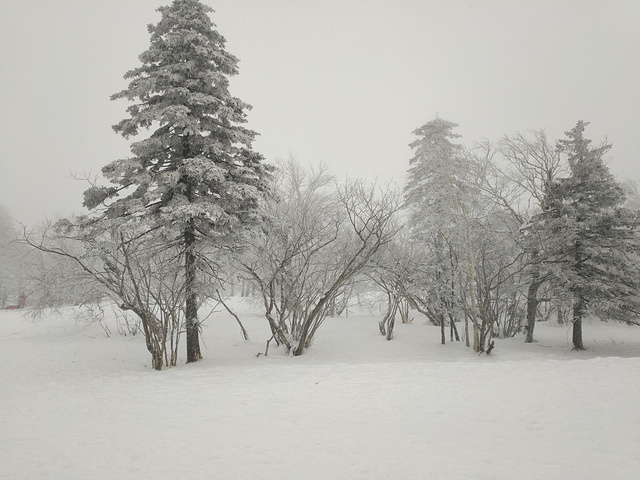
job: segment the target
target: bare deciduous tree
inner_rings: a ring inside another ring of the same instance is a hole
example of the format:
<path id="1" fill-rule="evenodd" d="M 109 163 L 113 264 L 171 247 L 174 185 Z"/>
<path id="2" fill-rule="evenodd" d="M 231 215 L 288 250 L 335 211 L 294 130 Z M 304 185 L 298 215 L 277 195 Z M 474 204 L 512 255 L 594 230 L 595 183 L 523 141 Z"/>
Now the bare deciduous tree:
<path id="1" fill-rule="evenodd" d="M 68 287 L 64 279 L 73 279 L 74 283 L 82 284 L 90 297 L 85 297 L 84 301 L 97 302 L 103 297 L 110 298 L 122 311 L 131 311 L 139 318 L 147 349 L 151 355 L 153 369 L 160 370 L 165 366 L 175 366 L 177 361 L 179 339 L 184 326 L 184 306 L 185 282 L 184 271 L 177 266 L 176 257 L 182 254 L 181 249 L 176 246 L 168 246 L 161 236 L 140 236 L 133 231 L 126 235 L 121 232 L 94 232 L 90 236 L 85 229 L 78 229 L 68 221 L 62 221 L 38 235 L 25 233 L 22 241 L 38 251 L 55 257 L 65 264 L 55 270 L 45 271 L 42 275 L 52 274 L 56 276 L 56 282 L 64 288 Z M 49 282 L 43 278 L 43 286 Z"/>
<path id="2" fill-rule="evenodd" d="M 398 194 L 391 189 L 383 189 L 357 181 L 349 181 L 336 188 L 325 167 L 305 169 L 292 159 L 280 165 L 280 183 L 275 186 L 276 200 L 265 207 L 269 220 L 261 234 L 249 239 L 247 252 L 242 256 L 240 263 L 244 271 L 255 283 L 262 297 L 266 318 L 269 323 L 274 339 L 279 345 L 284 345 L 291 355 L 299 356 L 310 346 L 319 327 L 330 313 L 336 300 L 367 265 L 380 248 L 392 239 L 397 230 L 393 220 L 399 206 Z"/>
<path id="3" fill-rule="evenodd" d="M 514 212 L 514 205 L 520 202 L 525 210 L 525 214 L 517 214 L 513 216 L 523 225 L 534 215 L 544 210 L 550 203 L 550 187 L 555 179 L 565 171 L 566 167 L 563 163 L 557 150 L 549 143 L 544 130 L 537 130 L 528 135 L 517 133 L 503 138 L 500 144 L 500 150 L 508 165 L 505 173 L 510 182 L 519 188 L 519 202 L 505 200 L 504 205 L 511 203 L 510 211 Z M 532 343 L 539 302 L 538 291 L 545 281 L 545 276 L 541 269 L 542 256 L 540 246 L 543 242 L 533 230 L 524 229 L 525 235 L 523 248 L 527 255 L 528 265 L 527 269 L 528 283 L 526 294 L 526 343 Z"/>

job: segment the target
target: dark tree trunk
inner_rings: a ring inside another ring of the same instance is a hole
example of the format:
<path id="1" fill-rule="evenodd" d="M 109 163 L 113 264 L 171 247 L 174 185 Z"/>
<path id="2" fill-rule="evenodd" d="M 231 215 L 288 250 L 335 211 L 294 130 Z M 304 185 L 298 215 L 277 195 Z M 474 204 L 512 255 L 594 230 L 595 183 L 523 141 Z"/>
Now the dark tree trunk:
<path id="1" fill-rule="evenodd" d="M 163 360 L 161 352 L 153 352 L 152 355 L 152 366 L 154 370 L 161 371 L 163 367 Z"/>
<path id="2" fill-rule="evenodd" d="M 199 340 L 198 301 L 196 278 L 196 257 L 195 253 L 196 237 L 196 228 L 194 219 L 190 218 L 187 223 L 184 233 L 185 255 L 185 325 L 187 348 L 187 363 L 191 363 L 196 362 L 202 359 Z M 187 201 L 192 204 L 195 200 L 195 195 L 193 183 L 189 178 L 185 176 L 181 180 L 185 188 L 184 190 Z M 183 157 L 186 159 L 191 156 L 191 148 L 189 135 L 183 136 Z"/>
<path id="3" fill-rule="evenodd" d="M 124 310 L 128 310 L 131 309 L 140 318 L 145 339 L 147 349 L 152 356 L 152 367 L 158 371 L 162 370 L 163 366 L 162 350 L 161 345 L 159 345 L 157 333 L 154 322 L 152 317 L 140 309 L 123 305 L 120 307 Z"/>
<path id="4" fill-rule="evenodd" d="M 581 295 L 578 295 L 575 301 L 573 308 L 573 326 L 572 339 L 574 347 L 572 348 L 575 350 L 586 350 L 583 343 L 582 332 L 582 320 L 586 307 L 586 303 L 584 299 Z"/>
<path id="5" fill-rule="evenodd" d="M 537 293 L 542 283 L 535 275 L 528 287 L 527 298 L 526 336 L 525 343 L 533 343 L 533 336 L 535 325 L 538 304 Z"/>
<path id="6" fill-rule="evenodd" d="M 457 328 L 455 324 L 455 319 L 451 312 L 453 311 L 454 300 L 455 296 L 455 281 L 452 273 L 450 284 L 450 299 L 448 303 L 447 301 L 448 314 L 450 325 L 450 337 L 452 342 L 455 334 L 455 340 L 459 342 L 460 338 Z M 451 245 L 449 245 L 449 257 L 451 269 L 451 273 L 455 271 L 453 249 Z"/>
<path id="7" fill-rule="evenodd" d="M 455 323 L 455 318 L 450 314 L 449 313 L 450 331 L 450 341 L 454 341 L 454 337 L 455 337 L 455 341 L 460 341 L 460 337 Z"/>
<path id="8" fill-rule="evenodd" d="M 386 339 L 389 341 L 393 339 L 394 331 L 395 319 L 398 306 L 398 300 L 396 296 L 394 303 L 393 308 L 387 320 L 387 332 Z"/>
<path id="9" fill-rule="evenodd" d="M 199 341 L 199 331 L 198 312 L 196 282 L 196 259 L 194 251 L 195 241 L 195 228 L 192 220 L 190 220 L 185 231 L 184 237 L 185 241 L 185 314 L 187 350 L 187 363 L 197 362 L 202 358 Z"/>
<path id="10" fill-rule="evenodd" d="M 465 312 L 464 336 L 465 334 L 465 345 L 466 347 L 470 347 L 469 333 L 469 317 Z"/>
<path id="11" fill-rule="evenodd" d="M 575 350 L 585 350 L 582 335 L 582 320 L 587 307 L 585 298 L 581 289 L 577 289 L 574 293 L 573 312 L 573 326 L 572 339 L 574 347 L 572 348 Z M 584 262 L 585 257 L 584 248 L 582 242 L 577 241 L 575 247 L 575 256 L 577 273 L 583 278 Z"/>
<path id="12" fill-rule="evenodd" d="M 311 340 L 310 333 L 312 326 L 320 315 L 323 315 L 328 302 L 335 293 L 339 286 L 337 283 L 333 286 L 336 288 L 330 288 L 328 292 L 323 296 L 309 314 L 304 320 L 300 334 L 298 344 L 291 352 L 292 356 L 300 356 L 309 345 Z"/>

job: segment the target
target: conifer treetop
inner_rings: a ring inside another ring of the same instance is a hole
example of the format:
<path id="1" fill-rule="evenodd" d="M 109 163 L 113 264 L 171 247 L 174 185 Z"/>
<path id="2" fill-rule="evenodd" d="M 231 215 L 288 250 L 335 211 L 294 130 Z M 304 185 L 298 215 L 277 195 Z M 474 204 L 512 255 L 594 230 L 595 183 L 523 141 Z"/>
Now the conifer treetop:
<path id="1" fill-rule="evenodd" d="M 114 161 L 102 168 L 103 175 L 115 186 L 107 187 L 94 186 L 85 192 L 84 205 L 92 210 L 102 205 L 107 218 L 124 220 L 139 217 L 159 216 L 165 225 L 177 225 L 193 219 L 219 228 L 252 221 L 261 195 L 265 191 L 269 168 L 264 164 L 262 155 L 252 150 L 252 143 L 257 133 L 241 125 L 247 121 L 245 112 L 252 107 L 230 94 L 228 77 L 238 73 L 238 59 L 225 50 L 225 38 L 217 31 L 208 13 L 214 10 L 197 0 L 175 0 L 169 5 L 158 9 L 162 16 L 157 25 L 149 25 L 150 47 L 138 57 L 142 64 L 124 75 L 130 82 L 126 89 L 113 95 L 111 100 L 126 99 L 134 103 L 127 108 L 129 116 L 112 127 L 125 138 L 139 135 L 142 128 L 152 132 L 146 137 L 131 143 L 131 157 Z"/>
<path id="2" fill-rule="evenodd" d="M 623 190 L 609 169 L 604 159 L 604 155 L 611 149 L 611 144 L 604 142 L 598 147 L 591 147 L 591 140 L 584 137 L 584 131 L 589 122 L 579 121 L 573 129 L 565 133 L 567 139 L 562 139 L 557 142 L 558 151 L 567 155 L 567 162 L 570 168 L 571 176 L 565 179 L 559 179 L 557 186 L 565 191 L 563 197 L 570 198 L 575 208 L 598 211 L 604 209 L 620 206 L 624 201 L 625 196 Z"/>
<path id="3" fill-rule="evenodd" d="M 416 226 L 425 223 L 425 214 L 430 211 L 440 218 L 447 215 L 455 203 L 455 198 L 463 187 L 461 182 L 468 168 L 463 157 L 464 150 L 462 145 L 453 141 L 462 136 L 452 131 L 459 125 L 438 117 L 411 132 L 418 137 L 409 145 L 414 151 L 407 174 L 407 182 L 404 189 L 405 197 L 405 205 L 410 208 L 412 221 Z"/>
<path id="4" fill-rule="evenodd" d="M 435 156 L 436 158 L 444 153 L 448 153 L 460 150 L 463 146 L 451 142 L 452 139 L 460 138 L 462 136 L 452 131 L 457 128 L 458 124 L 437 117 L 436 119 L 430 121 L 411 132 L 419 137 L 408 145 L 415 150 L 415 155 L 410 160 L 411 165 L 424 159 L 429 156 Z"/>
<path id="5" fill-rule="evenodd" d="M 197 0 L 175 0 L 170 6 L 158 8 L 162 15 L 158 24 L 147 26 L 151 36 L 150 48 L 138 56 L 143 65 L 126 73 L 124 79 L 132 79 L 127 89 L 112 95 L 111 100 L 125 98 L 131 101 L 140 101 L 127 109 L 132 118 L 123 120 L 114 126 L 114 130 L 127 138 L 138 134 L 139 127 L 150 128 L 154 122 L 182 129 L 184 134 L 195 134 L 204 131 L 217 131 L 221 135 L 233 125 L 247 122 L 245 111 L 252 107 L 228 93 L 229 77 L 238 73 L 238 59 L 225 50 L 226 39 L 216 29 L 208 14 L 212 9 Z M 232 141 L 249 146 L 257 133 L 245 129 L 235 129 Z M 200 125 L 192 120 L 199 117 L 202 122 L 205 117 L 212 117 Z"/>

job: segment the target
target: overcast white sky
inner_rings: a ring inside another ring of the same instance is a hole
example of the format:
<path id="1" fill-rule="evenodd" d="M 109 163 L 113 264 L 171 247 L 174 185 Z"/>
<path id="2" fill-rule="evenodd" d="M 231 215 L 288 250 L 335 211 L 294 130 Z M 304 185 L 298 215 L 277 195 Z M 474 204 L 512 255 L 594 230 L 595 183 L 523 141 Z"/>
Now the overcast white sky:
<path id="1" fill-rule="evenodd" d="M 544 127 L 551 138 L 557 138 L 581 119 L 592 122 L 585 134 L 597 142 L 606 136 L 613 145 L 608 165 L 619 178 L 640 179 L 640 0 L 204 0 L 216 10 L 212 18 L 227 41 L 227 49 L 240 59 L 240 75 L 232 81 L 232 94 L 253 105 L 249 126 L 262 134 L 253 146 L 271 161 L 294 154 L 303 162 L 326 162 L 336 174 L 403 181 L 411 153 L 412 130 L 437 116 L 458 123 L 465 142 Z M 97 172 L 108 162 L 129 155 L 128 142 L 114 133 L 110 126 L 125 116 L 126 101 L 110 102 L 108 96 L 126 87 L 122 74 L 139 64 L 137 56 L 149 46 L 146 25 L 160 20 L 155 9 L 171 0 L 0 0 L 0 201 L 16 220 L 31 225 L 44 218 L 82 212 L 82 193 L 88 185 L 72 179 L 72 173 Z"/>

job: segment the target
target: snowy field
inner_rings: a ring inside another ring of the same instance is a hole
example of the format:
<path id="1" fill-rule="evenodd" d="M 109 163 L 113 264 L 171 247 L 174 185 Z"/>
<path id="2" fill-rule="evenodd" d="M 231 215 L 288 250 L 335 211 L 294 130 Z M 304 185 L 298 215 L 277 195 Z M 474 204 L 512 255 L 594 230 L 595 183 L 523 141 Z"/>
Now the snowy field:
<path id="1" fill-rule="evenodd" d="M 396 337 L 391 343 L 379 335 L 375 316 L 329 319 L 321 328 L 313 348 L 303 357 L 289 358 L 274 349 L 269 357 L 257 356 L 268 337 L 266 322 L 245 305 L 237 307 L 253 342 L 245 343 L 234 320 L 228 314 L 214 314 L 204 325 L 204 361 L 159 372 L 151 371 L 142 336 L 105 338 L 101 326 L 78 321 L 72 312 L 33 321 L 16 311 L 0 311 L 0 479 L 206 479 L 210 480 L 255 479 L 539 479 L 640 479 L 640 329 L 618 324 L 587 323 L 584 328 L 586 352 L 571 352 L 569 327 L 540 324 L 536 327 L 538 343 L 524 346 L 522 338 L 497 341 L 493 356 L 478 356 L 459 344 L 439 345 L 439 330 L 417 319 L 412 325 L 397 324 Z"/>

